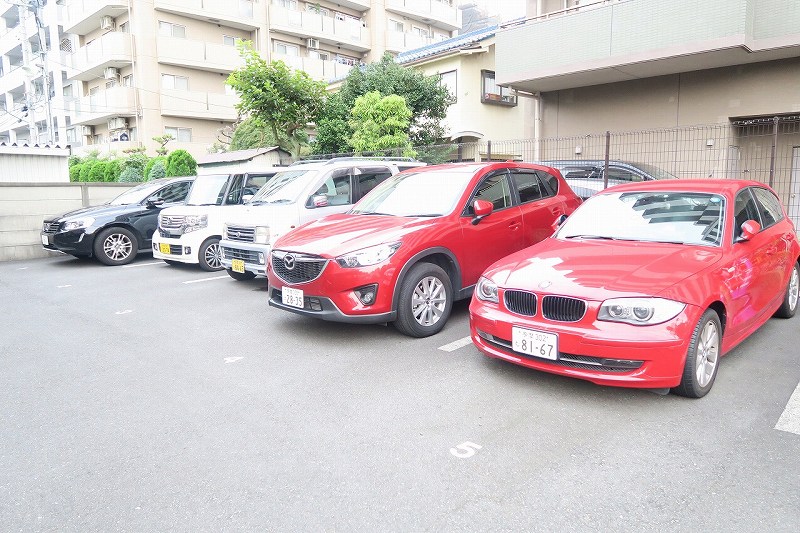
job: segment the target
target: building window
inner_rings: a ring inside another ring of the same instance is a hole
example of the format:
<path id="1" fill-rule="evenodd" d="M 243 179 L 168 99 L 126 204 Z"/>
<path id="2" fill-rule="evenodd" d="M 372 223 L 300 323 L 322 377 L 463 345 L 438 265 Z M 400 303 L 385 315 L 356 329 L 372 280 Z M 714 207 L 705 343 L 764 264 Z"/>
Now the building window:
<path id="1" fill-rule="evenodd" d="M 162 74 L 162 88 L 167 89 L 171 89 L 188 90 L 189 86 L 188 77 L 178 76 L 166 74 Z"/>
<path id="2" fill-rule="evenodd" d="M 227 35 L 223 35 L 223 44 L 227 46 L 235 46 L 237 42 L 239 39 L 235 37 Z"/>
<path id="3" fill-rule="evenodd" d="M 165 134 L 170 135 L 179 142 L 191 142 L 192 138 L 192 132 L 191 128 L 169 127 L 165 127 L 164 132 Z"/>
<path id="4" fill-rule="evenodd" d="M 124 33 L 129 33 L 130 29 L 129 22 L 127 21 L 122 23 L 118 26 L 118 31 Z"/>
<path id="5" fill-rule="evenodd" d="M 274 0 L 275 4 L 279 6 L 283 7 L 287 9 L 296 10 L 297 8 L 297 1 L 295 0 Z"/>
<path id="6" fill-rule="evenodd" d="M 133 74 L 129 74 L 131 75 L 124 76 L 122 79 L 122 85 L 128 87 L 132 87 L 133 85 Z"/>
<path id="7" fill-rule="evenodd" d="M 239 16 L 246 18 L 253 18 L 253 0 L 239 0 Z"/>
<path id="8" fill-rule="evenodd" d="M 337 55 L 334 60 L 338 63 L 347 65 L 354 66 L 359 64 L 359 60 L 355 58 L 350 57 L 341 55 Z"/>
<path id="9" fill-rule="evenodd" d="M 274 49 L 275 53 L 281 54 L 289 56 L 299 56 L 299 48 L 298 46 L 280 42 L 274 42 Z"/>
<path id="10" fill-rule="evenodd" d="M 186 38 L 186 27 L 184 26 L 162 21 L 159 21 L 159 34 L 163 36 L 167 36 L 179 38 Z"/>
<path id="11" fill-rule="evenodd" d="M 63 88 L 63 97 L 68 99 L 73 98 L 73 84 L 68 84 L 70 85 L 64 85 Z"/>
<path id="12" fill-rule="evenodd" d="M 130 141 L 138 141 L 138 130 L 136 127 L 133 127 L 129 128 Z"/>
<path id="13" fill-rule="evenodd" d="M 389 31 L 394 31 L 403 33 L 405 30 L 404 23 L 393 19 L 388 19 L 388 27 Z"/>
<path id="14" fill-rule="evenodd" d="M 448 89 L 448 91 L 453 98 L 455 103 L 457 100 L 457 73 L 455 70 L 442 73 L 440 73 L 439 78 L 439 83 Z"/>
<path id="15" fill-rule="evenodd" d="M 415 26 L 412 26 L 412 33 L 424 38 L 430 37 L 428 32 L 427 29 Z"/>
<path id="16" fill-rule="evenodd" d="M 517 97 L 511 89 L 505 87 L 501 87 L 496 84 L 494 71 L 482 70 L 481 75 L 482 90 L 481 91 L 481 102 L 488 104 L 510 106 L 517 106 Z"/>
<path id="17" fill-rule="evenodd" d="M 311 59 L 312 58 L 321 60 L 326 61 L 330 59 L 330 57 L 329 53 L 320 51 L 318 50 L 309 50 L 308 55 Z"/>

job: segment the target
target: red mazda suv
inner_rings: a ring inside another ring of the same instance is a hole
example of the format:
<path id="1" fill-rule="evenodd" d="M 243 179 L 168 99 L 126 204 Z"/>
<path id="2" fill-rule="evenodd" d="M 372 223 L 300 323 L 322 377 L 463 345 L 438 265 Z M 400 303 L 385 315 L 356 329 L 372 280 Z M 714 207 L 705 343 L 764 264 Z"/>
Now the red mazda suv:
<path id="1" fill-rule="evenodd" d="M 482 272 L 495 261 L 540 241 L 553 233 L 554 221 L 573 212 L 581 202 L 556 170 L 546 166 L 514 162 L 448 164 L 408 170 L 389 178 L 370 192 L 347 213 L 328 216 L 299 227 L 287 233 L 274 244 L 268 268 L 270 305 L 287 311 L 331 321 L 359 323 L 393 323 L 400 332 L 413 337 L 425 337 L 439 332 L 447 321 L 454 301 L 470 297 Z"/>

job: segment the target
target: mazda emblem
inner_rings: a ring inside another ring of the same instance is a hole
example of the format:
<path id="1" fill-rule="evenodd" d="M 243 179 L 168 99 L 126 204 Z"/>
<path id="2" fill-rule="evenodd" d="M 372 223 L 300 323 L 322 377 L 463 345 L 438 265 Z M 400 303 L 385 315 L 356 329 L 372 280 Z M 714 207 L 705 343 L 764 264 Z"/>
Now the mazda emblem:
<path id="1" fill-rule="evenodd" d="M 293 270 L 295 267 L 296 263 L 296 259 L 294 255 L 292 254 L 288 254 L 284 256 L 284 263 L 287 270 Z"/>

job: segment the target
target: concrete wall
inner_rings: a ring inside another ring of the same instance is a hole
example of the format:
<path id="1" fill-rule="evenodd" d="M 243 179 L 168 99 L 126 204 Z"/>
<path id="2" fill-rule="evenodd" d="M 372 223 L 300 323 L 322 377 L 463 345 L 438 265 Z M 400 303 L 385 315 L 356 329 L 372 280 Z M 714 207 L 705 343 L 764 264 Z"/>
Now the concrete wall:
<path id="1" fill-rule="evenodd" d="M 40 234 L 44 218 L 87 206 L 105 203 L 137 184 L 117 183 L 18 183 L 0 183 L 0 261 L 20 260 L 52 256 L 54 253 L 41 248 Z"/>
<path id="2" fill-rule="evenodd" d="M 69 150 L 60 148 L 17 146 L 8 146 L 0 143 L 0 183 L 17 182 L 69 182 L 68 162 Z"/>

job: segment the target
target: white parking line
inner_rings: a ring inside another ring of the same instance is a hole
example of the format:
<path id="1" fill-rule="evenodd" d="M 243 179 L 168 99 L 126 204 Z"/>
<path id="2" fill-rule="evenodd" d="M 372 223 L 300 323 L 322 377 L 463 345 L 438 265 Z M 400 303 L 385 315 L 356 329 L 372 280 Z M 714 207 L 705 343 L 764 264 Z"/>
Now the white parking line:
<path id="1" fill-rule="evenodd" d="M 162 261 L 154 261 L 156 262 L 142 263 L 141 263 L 125 265 L 121 268 L 132 268 L 144 266 L 161 265 L 167 266 L 167 263 L 166 263 Z"/>
<path id="2" fill-rule="evenodd" d="M 471 337 L 467 336 L 467 337 L 462 338 L 440 347 L 437 349 L 447 352 L 451 352 L 471 344 Z"/>
<path id="3" fill-rule="evenodd" d="M 71 283 L 66 285 L 60 285 L 56 287 L 58 288 L 65 288 L 72 287 Z"/>
<path id="4" fill-rule="evenodd" d="M 184 284 L 189 284 L 202 282 L 221 279 L 229 278 L 228 274 L 220 276 L 210 278 L 206 278 L 194 280 L 192 280 L 181 282 Z"/>
<path id="5" fill-rule="evenodd" d="M 778 430 L 794 433 L 800 435 L 800 384 L 796 387 L 775 427 Z"/>

